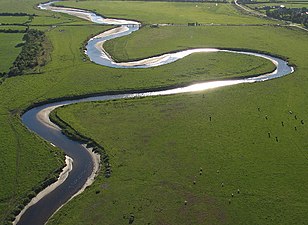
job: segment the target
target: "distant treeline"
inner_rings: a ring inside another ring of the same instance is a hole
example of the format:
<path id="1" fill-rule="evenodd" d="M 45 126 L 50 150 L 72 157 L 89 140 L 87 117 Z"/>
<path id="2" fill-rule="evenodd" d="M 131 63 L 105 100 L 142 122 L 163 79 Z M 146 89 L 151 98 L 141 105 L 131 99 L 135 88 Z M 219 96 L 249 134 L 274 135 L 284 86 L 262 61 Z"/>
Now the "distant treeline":
<path id="1" fill-rule="evenodd" d="M 150 1 L 154 2 L 152 1 L 163 2 L 202 2 L 207 3 L 205 2 L 216 3 L 225 3 L 228 1 L 226 0 L 141 0 L 144 1 Z M 124 1 L 141 1 L 139 0 L 121 0 Z"/>
<path id="2" fill-rule="evenodd" d="M 0 26 L 28 26 L 28 23 L 32 21 L 30 20 L 28 21 L 27 21 L 23 23 L 0 23 Z"/>
<path id="3" fill-rule="evenodd" d="M 28 25 L 32 20 L 32 18 L 29 19 L 29 20 L 23 23 L 0 23 L 0 26 L 28 26 L 26 27 L 30 26 Z"/>
<path id="4" fill-rule="evenodd" d="M 289 21 L 295 23 L 302 24 L 306 27 L 308 28 L 308 10 L 306 7 L 300 8 L 288 8 L 282 7 L 277 9 L 271 10 L 267 10 L 266 13 L 267 16 L 270 17 L 277 19 Z"/>
<path id="5" fill-rule="evenodd" d="M 25 30 L 20 30 L 6 29 L 0 29 L 0 33 L 24 33 L 27 31 Z"/>
<path id="6" fill-rule="evenodd" d="M 265 1 L 249 0 L 238 0 L 239 3 L 246 4 L 253 4 L 268 3 L 285 3 L 285 1 L 279 0 L 273 0 Z"/>
<path id="7" fill-rule="evenodd" d="M 20 12 L 18 13 L 11 13 L 3 12 L 5 13 L 0 13 L 0 16 L 38 16 L 35 14 L 29 14 Z"/>
<path id="8" fill-rule="evenodd" d="M 43 42 L 44 42 L 46 37 L 45 36 L 44 32 L 38 30 L 30 29 L 28 29 L 23 38 L 24 39 L 22 40 L 26 42 L 22 45 L 22 49 L 20 53 L 17 57 L 9 71 L 8 75 L 11 76 L 21 75 L 25 73 L 23 72 L 28 69 L 31 69 L 39 65 L 38 60 L 39 57 L 44 50 L 43 46 Z"/>

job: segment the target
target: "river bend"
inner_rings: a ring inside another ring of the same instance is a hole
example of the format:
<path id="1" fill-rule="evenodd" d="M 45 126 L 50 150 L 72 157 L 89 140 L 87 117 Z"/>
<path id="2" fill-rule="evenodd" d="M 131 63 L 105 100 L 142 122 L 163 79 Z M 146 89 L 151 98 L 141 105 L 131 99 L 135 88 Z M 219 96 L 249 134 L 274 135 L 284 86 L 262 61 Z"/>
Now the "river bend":
<path id="1" fill-rule="evenodd" d="M 72 100 L 56 102 L 35 107 L 29 110 L 22 115 L 22 121 L 28 128 L 53 145 L 62 149 L 72 160 L 72 167 L 64 181 L 48 194 L 44 196 L 36 203 L 29 207 L 20 214 L 14 222 L 16 224 L 43 224 L 64 204 L 83 189 L 89 182 L 89 178 L 92 178 L 97 169 L 93 155 L 88 152 L 80 143 L 71 140 L 61 133 L 61 129 L 49 120 L 49 113 L 56 108 L 62 106 L 80 102 L 101 101 L 148 96 L 168 95 L 198 91 L 244 83 L 250 83 L 264 81 L 284 76 L 290 74 L 294 71 L 293 67 L 289 66 L 287 62 L 279 58 L 263 54 L 246 51 L 237 51 L 226 49 L 204 48 L 192 49 L 170 53 L 131 62 L 115 62 L 112 58 L 103 48 L 103 43 L 108 40 L 127 35 L 138 30 L 141 25 L 139 22 L 120 19 L 108 19 L 89 11 L 77 9 L 60 7 L 56 7 L 51 2 L 38 5 L 41 10 L 49 10 L 68 14 L 100 24 L 116 25 L 117 27 L 107 31 L 92 38 L 88 41 L 85 52 L 92 61 L 103 66 L 118 68 L 146 68 L 159 66 L 174 62 L 196 52 L 212 53 L 217 52 L 227 52 L 237 54 L 241 54 L 252 55 L 256 57 L 261 57 L 271 61 L 276 67 L 275 71 L 265 74 L 257 75 L 247 78 L 225 80 L 204 82 L 178 88 L 166 89 L 160 91 L 134 92 L 111 95 L 103 95 Z"/>

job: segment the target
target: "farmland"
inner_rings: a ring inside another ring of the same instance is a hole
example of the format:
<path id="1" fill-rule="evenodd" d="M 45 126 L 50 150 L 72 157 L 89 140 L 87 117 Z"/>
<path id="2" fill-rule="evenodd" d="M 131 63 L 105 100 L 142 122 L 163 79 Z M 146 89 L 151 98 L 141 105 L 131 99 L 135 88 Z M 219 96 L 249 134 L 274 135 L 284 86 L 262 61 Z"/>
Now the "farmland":
<path id="1" fill-rule="evenodd" d="M 84 135 L 92 138 L 104 147 L 110 156 L 113 170 L 112 178 L 106 179 L 101 173 L 92 186 L 57 213 L 49 224 L 91 224 L 99 222 L 103 224 L 126 224 L 133 213 L 137 224 L 220 224 L 225 223 L 252 224 L 300 224 L 307 221 L 307 144 L 307 82 L 308 32 L 273 25 L 274 21 L 243 15 L 232 4 L 205 4 L 187 3 L 92 1 L 71 2 L 56 3 L 58 4 L 90 9 L 107 16 L 134 19 L 147 23 L 173 23 L 179 25 L 154 28 L 147 26 L 129 36 L 106 42 L 105 47 L 115 59 L 127 61 L 178 50 L 200 47 L 242 49 L 265 52 L 283 57 L 296 67 L 295 73 L 286 77 L 266 82 L 235 86 L 198 93 L 175 96 L 79 104 L 59 109 L 56 114 Z M 40 73 L 8 78 L 0 85 L 0 131 L 2 139 L 0 143 L 1 173 L 0 221 L 4 223 L 13 216 L 23 203 L 43 181 L 54 176 L 63 165 L 63 153 L 28 131 L 20 122 L 20 115 L 26 108 L 35 103 L 57 98 L 115 91 L 123 91 L 185 85 L 202 81 L 260 74 L 274 70 L 270 62 L 254 57 L 224 53 L 196 54 L 174 63 L 152 69 L 112 69 L 93 64 L 83 53 L 83 46 L 89 38 L 112 27 L 96 25 L 71 16 L 36 9 L 37 0 L 15 1 L 2 0 L 0 4 L 2 12 L 24 12 L 36 15 L 28 26 L 44 32 L 52 46 L 48 63 L 40 69 Z M 22 41 L 23 33 L 13 34 L 0 33 L 1 57 L 0 71 L 7 71 L 21 50 L 14 47 Z M 214 25 L 208 26 L 187 27 L 188 22 L 196 22 Z M 11 23 L 28 21 L 16 17 Z"/>
<path id="2" fill-rule="evenodd" d="M 297 79 L 305 83 L 305 56 L 307 52 L 301 50 L 307 41 L 307 36 L 304 32 L 277 27 L 217 27 L 203 28 L 161 27 L 157 29 L 145 28 L 129 36 L 107 42 L 104 46 L 118 61 L 141 58 L 178 48 L 180 49 L 192 44 L 191 40 L 200 38 L 198 48 L 205 38 L 206 47 L 232 47 L 261 50 L 274 53 L 288 58 L 291 63 L 296 65 L 296 73 L 288 77 L 264 83 L 209 91 L 200 94 L 99 103 L 85 103 L 67 107 L 57 111 L 57 115 L 83 134 L 96 140 L 107 149 L 112 156 L 113 176 L 107 180 L 101 176 L 90 190 L 78 198 L 50 221 L 51 225 L 60 222 L 66 224 L 80 223 L 89 225 L 100 218 L 101 224 L 125 224 L 133 214 L 137 223 L 149 224 L 213 224 L 230 223 L 283 224 L 304 223 L 307 213 L 305 205 L 307 200 L 304 189 L 308 185 L 303 179 L 307 174 L 304 170 L 307 158 L 305 151 L 307 128 L 300 121 L 305 119 L 306 110 L 303 96 L 307 94 L 297 83 Z M 296 45 L 287 45 L 296 32 Z M 240 33 L 245 33 L 245 39 L 236 39 Z M 223 31 L 228 33 L 228 38 L 222 35 Z M 198 174 L 201 166 L 203 170 L 202 175 Z M 101 212 L 108 212 L 101 218 Z M 291 190 L 297 190 L 298 196 Z M 263 37 L 267 37 L 265 45 Z"/>
<path id="3" fill-rule="evenodd" d="M 226 222 L 232 224 L 242 224 L 251 223 L 262 224 L 267 223 L 292 224 L 295 219 L 299 223 L 304 223 L 307 213 L 305 191 L 307 184 L 303 179 L 307 174 L 305 168 L 307 154 L 305 151 L 307 128 L 299 122 L 306 119 L 305 115 L 296 110 L 297 120 L 288 111 L 293 105 L 276 99 L 283 96 L 290 97 L 288 93 L 277 96 L 272 94 L 271 85 L 256 84 L 254 87 L 226 88 L 226 90 L 215 90 L 197 94 L 172 97 L 131 100 L 116 102 L 79 104 L 58 110 L 58 115 L 82 133 L 96 140 L 107 149 L 111 159 L 113 174 L 108 180 L 101 175 L 87 193 L 76 199 L 53 219 L 50 224 L 73 224 L 77 223 L 88 224 L 94 223 L 100 217 L 99 224 L 126 224 L 132 213 L 137 224 L 190 224 L 222 224 Z M 261 92 L 270 96 L 261 101 L 259 96 Z M 102 212 L 109 212 L 102 216 Z M 284 121 L 284 127 L 280 124 Z M 278 142 L 274 139 L 278 136 Z"/>
<path id="4" fill-rule="evenodd" d="M 213 23 L 218 24 L 263 24 L 265 23 L 270 24 L 274 23 L 273 21 L 261 19 L 241 14 L 231 4 L 217 3 L 209 3 L 205 4 L 199 3 L 187 3 L 165 2 L 151 2 L 105 1 L 82 1 L 77 4 L 71 0 L 67 2 L 63 2 L 57 3 L 54 5 L 70 6 L 78 8 L 92 10 L 107 17 L 116 18 L 123 18 L 127 19 L 138 20 L 145 24 L 154 24 L 158 23 L 162 24 L 166 23 L 185 24 L 192 22 L 197 22 L 201 24 L 209 24 Z"/>
<path id="5" fill-rule="evenodd" d="M 22 42 L 22 40 L 23 34 L 21 33 L 12 34 L 4 33 L 0 33 L 1 44 L 0 59 L 1 63 L 0 66 L 0 72 L 8 72 L 13 62 L 19 53 L 21 49 L 16 47 L 16 45 Z"/>

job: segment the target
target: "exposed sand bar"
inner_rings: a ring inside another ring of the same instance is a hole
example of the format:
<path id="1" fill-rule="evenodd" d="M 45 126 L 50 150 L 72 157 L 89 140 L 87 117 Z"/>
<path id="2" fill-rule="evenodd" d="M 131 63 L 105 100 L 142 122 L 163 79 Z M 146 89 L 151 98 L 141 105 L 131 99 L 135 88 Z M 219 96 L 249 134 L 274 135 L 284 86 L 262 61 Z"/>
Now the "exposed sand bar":
<path id="1" fill-rule="evenodd" d="M 72 198 L 83 192 L 87 186 L 90 186 L 94 181 L 95 175 L 96 177 L 98 170 L 99 172 L 100 159 L 100 155 L 92 151 L 92 148 L 86 148 L 86 145 L 82 145 L 85 149 L 91 155 L 94 166 L 93 171 L 91 175 L 86 182 L 81 190 L 76 193 Z M 40 122 L 53 129 L 62 130 L 58 126 L 51 121 L 49 116 L 52 111 L 59 107 L 63 106 L 65 104 L 60 104 L 58 105 L 45 108 L 37 113 L 37 117 Z M 60 182 L 59 185 L 61 184 Z"/>
<path id="2" fill-rule="evenodd" d="M 45 196 L 52 192 L 54 190 L 64 182 L 67 178 L 70 172 L 73 168 L 73 161 L 69 156 L 65 156 L 65 161 L 66 165 L 63 169 L 59 176 L 57 181 L 50 185 L 40 192 L 33 198 L 32 199 L 19 214 L 15 219 L 13 222 L 14 225 L 17 224 L 21 217 L 26 211 L 29 208 L 33 205 L 35 204 Z"/>
<path id="3" fill-rule="evenodd" d="M 26 211 L 26 210 L 46 196 L 62 184 L 66 180 L 73 168 L 73 159 L 66 155 L 65 158 L 65 166 L 59 176 L 56 182 L 50 185 L 40 192 L 30 201 L 14 220 L 13 225 L 17 224 L 21 217 Z M 68 201 L 56 210 L 58 211 L 59 209 L 73 198 L 83 192 L 85 188 L 89 186 L 93 183 L 96 176 L 100 168 L 100 155 L 92 151 L 92 148 L 86 148 L 86 145 L 82 145 L 86 151 L 90 154 L 93 162 L 93 169 L 91 174 L 88 178 L 86 182 L 80 190 L 71 197 L 69 201 Z M 60 130 L 62 129 L 52 122 L 49 117 L 50 113 L 55 109 L 64 105 L 65 104 L 58 104 L 58 105 L 47 107 L 39 111 L 36 115 L 37 120 L 39 121 L 47 127 L 53 129 Z M 52 143 L 50 144 L 55 147 L 57 147 Z"/>
<path id="4" fill-rule="evenodd" d="M 79 18 L 87 20 L 93 22 L 101 24 L 110 25 L 124 25 L 128 24 L 133 25 L 139 25 L 140 23 L 136 21 L 128 20 L 117 19 L 109 18 L 105 18 L 101 16 L 99 16 L 92 12 L 86 10 L 76 9 L 67 7 L 56 7 L 51 5 L 55 2 L 48 2 L 50 3 L 46 3 L 38 5 L 38 8 L 45 10 L 49 10 L 51 11 L 63 13 L 78 17 Z"/>
<path id="5" fill-rule="evenodd" d="M 93 169 L 92 173 L 88 178 L 86 182 L 82 188 L 76 193 L 66 202 L 62 205 L 54 212 L 50 218 L 56 213 L 65 205 L 75 197 L 80 194 L 89 186 L 95 181 L 95 177 L 97 176 L 100 169 L 100 155 L 92 151 L 92 148 L 86 148 L 86 145 L 83 145 L 83 146 L 87 152 L 88 151 L 92 158 L 94 166 Z"/>
<path id="6" fill-rule="evenodd" d="M 49 127 L 57 130 L 61 130 L 61 128 L 59 128 L 56 124 L 52 123 L 49 117 L 50 114 L 54 109 L 59 107 L 63 105 L 56 105 L 58 106 L 54 106 L 46 108 L 42 110 L 38 113 L 37 114 L 36 116 L 39 121 Z"/>

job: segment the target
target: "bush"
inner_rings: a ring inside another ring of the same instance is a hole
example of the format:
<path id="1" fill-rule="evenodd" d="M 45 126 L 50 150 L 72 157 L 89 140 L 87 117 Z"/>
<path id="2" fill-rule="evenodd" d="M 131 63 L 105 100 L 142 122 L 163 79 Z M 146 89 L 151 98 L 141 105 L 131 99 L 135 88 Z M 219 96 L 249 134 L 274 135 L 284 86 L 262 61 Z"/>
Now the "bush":
<path id="1" fill-rule="evenodd" d="M 45 36 L 44 32 L 38 30 L 28 29 L 23 38 L 25 42 L 22 47 L 22 49 L 20 53 L 17 57 L 9 71 L 9 76 L 13 76 L 20 75 L 24 74 L 24 70 L 31 69 L 39 65 L 38 62 L 38 58 L 41 53 L 44 49 L 43 50 L 42 44 L 45 40 Z"/>

